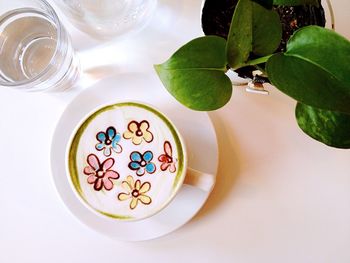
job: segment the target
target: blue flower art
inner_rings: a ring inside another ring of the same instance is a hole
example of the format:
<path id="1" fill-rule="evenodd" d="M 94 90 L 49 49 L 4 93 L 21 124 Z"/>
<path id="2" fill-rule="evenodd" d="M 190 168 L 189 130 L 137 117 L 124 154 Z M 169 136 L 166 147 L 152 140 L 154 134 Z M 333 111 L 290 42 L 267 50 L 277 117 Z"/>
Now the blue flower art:
<path id="1" fill-rule="evenodd" d="M 106 132 L 99 132 L 96 136 L 96 140 L 97 138 L 98 142 L 95 147 L 97 151 L 103 151 L 103 154 L 107 157 L 111 155 L 113 150 L 116 153 L 120 153 L 122 152 L 122 148 L 120 144 L 119 143 L 121 139 L 121 134 L 117 132 L 115 128 L 111 126 L 106 129 Z"/>
<path id="2" fill-rule="evenodd" d="M 138 176 L 143 176 L 146 172 L 150 174 L 152 174 L 156 171 L 156 167 L 154 163 L 152 162 L 151 162 L 153 158 L 153 154 L 151 151 L 147 151 L 142 154 L 137 151 L 135 151 L 130 154 L 130 159 L 131 161 L 128 166 L 131 170 L 134 170 Z"/>

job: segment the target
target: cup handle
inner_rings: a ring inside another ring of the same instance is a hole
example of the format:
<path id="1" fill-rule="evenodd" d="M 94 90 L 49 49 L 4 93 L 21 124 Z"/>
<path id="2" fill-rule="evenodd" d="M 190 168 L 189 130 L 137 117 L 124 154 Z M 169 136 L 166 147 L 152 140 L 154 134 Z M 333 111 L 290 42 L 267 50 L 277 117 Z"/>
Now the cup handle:
<path id="1" fill-rule="evenodd" d="M 185 176 L 184 184 L 193 186 L 202 190 L 206 192 L 211 192 L 214 186 L 215 182 L 215 175 L 202 172 L 191 168 L 187 168 L 186 178 Z"/>

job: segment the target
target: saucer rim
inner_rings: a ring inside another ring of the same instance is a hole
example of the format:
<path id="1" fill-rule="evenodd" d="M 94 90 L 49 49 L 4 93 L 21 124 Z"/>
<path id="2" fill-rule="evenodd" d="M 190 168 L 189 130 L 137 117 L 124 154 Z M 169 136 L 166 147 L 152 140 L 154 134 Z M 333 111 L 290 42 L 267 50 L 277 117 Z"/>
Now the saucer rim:
<path id="1" fill-rule="evenodd" d="M 95 106 L 107 103 L 113 103 L 116 99 L 108 99 L 108 96 L 120 96 L 134 100 L 135 97 L 144 99 L 144 93 L 141 94 L 137 86 L 144 85 L 145 81 L 154 86 L 154 89 L 158 96 L 147 95 L 145 101 L 155 104 L 160 103 L 162 111 L 169 115 L 180 130 L 182 130 L 185 139 L 193 133 L 186 125 L 181 125 L 180 122 L 186 121 L 186 112 L 199 119 L 206 127 L 206 134 L 205 139 L 209 139 L 215 153 L 212 157 L 211 161 L 211 165 L 206 167 L 204 171 L 211 172 L 216 177 L 218 176 L 219 162 L 219 149 L 217 133 L 212 120 L 207 112 L 195 112 L 187 110 L 174 100 L 169 95 L 160 84 L 159 80 L 152 74 L 145 72 L 139 72 L 137 73 L 126 73 L 115 75 L 102 79 L 75 95 L 65 106 L 53 130 L 51 143 L 50 158 L 51 181 L 56 193 L 64 208 L 72 218 L 88 229 L 116 241 L 133 242 L 151 240 L 166 236 L 176 231 L 188 223 L 202 209 L 211 193 L 211 192 L 194 191 L 192 187 L 185 185 L 181 189 L 169 208 L 166 208 L 153 217 L 139 221 L 125 222 L 99 217 L 97 216 L 75 199 L 74 194 L 60 168 L 64 163 L 64 157 L 59 157 L 64 154 L 65 148 L 70 135 L 65 132 L 66 126 L 74 128 L 73 121 L 80 119 L 85 116 L 76 108 L 85 108 L 87 112 L 95 108 L 89 106 L 92 102 Z M 189 208 L 182 212 L 180 217 L 173 220 L 168 220 L 168 218 L 182 210 L 181 204 L 184 204 L 184 200 L 189 198 L 193 201 L 189 203 Z M 131 85 L 130 89 L 124 90 L 123 93 L 117 92 L 114 84 L 117 78 L 119 86 L 127 85 Z M 148 231 L 144 232 L 135 232 L 135 229 L 147 227 Z M 198 169 L 202 162 L 193 162 L 193 168 Z M 109 227 L 117 229 L 124 229 L 120 232 L 114 230 L 110 232 Z M 100 96 L 102 90 L 105 96 Z M 170 113 L 176 111 L 176 116 Z M 191 142 L 186 141 L 192 147 Z M 169 102 L 163 103 L 164 99 Z M 90 101 L 91 96 L 94 100 Z M 164 220 L 164 224 L 160 223 Z"/>

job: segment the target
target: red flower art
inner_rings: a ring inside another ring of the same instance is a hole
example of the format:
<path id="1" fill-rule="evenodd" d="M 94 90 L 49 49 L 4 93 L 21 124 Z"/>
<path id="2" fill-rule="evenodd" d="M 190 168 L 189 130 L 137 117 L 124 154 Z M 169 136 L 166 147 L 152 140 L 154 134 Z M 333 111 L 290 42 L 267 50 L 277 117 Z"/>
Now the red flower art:
<path id="1" fill-rule="evenodd" d="M 176 160 L 172 155 L 172 149 L 171 145 L 169 141 L 165 141 L 164 144 L 164 151 L 165 153 L 159 156 L 158 160 L 162 163 L 160 167 L 160 169 L 163 171 L 167 171 L 165 170 L 169 169 L 169 172 L 173 173 L 176 172 Z"/>
<path id="2" fill-rule="evenodd" d="M 93 154 L 90 154 L 87 158 L 87 163 L 90 165 L 84 168 L 84 174 L 88 175 L 87 181 L 89 184 L 93 184 L 93 186 L 96 191 L 100 191 L 103 188 L 108 191 L 112 189 L 114 185 L 112 181 L 110 180 L 114 179 L 118 179 L 119 178 L 119 174 L 117 172 L 110 169 L 114 164 L 115 162 L 113 158 L 109 158 L 107 159 L 101 164 L 97 156 Z"/>

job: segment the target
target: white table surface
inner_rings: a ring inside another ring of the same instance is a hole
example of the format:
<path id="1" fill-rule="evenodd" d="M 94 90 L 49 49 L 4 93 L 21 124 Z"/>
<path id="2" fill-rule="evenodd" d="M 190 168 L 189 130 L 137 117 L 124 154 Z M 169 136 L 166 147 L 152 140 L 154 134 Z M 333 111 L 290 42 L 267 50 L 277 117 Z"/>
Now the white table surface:
<path id="1" fill-rule="evenodd" d="M 77 88 L 71 91 L 59 94 L 39 93 L 23 93 L 4 89 L 0 90 L 0 162 L 1 166 L 0 187 L 0 262 L 34 262 L 213 262 L 350 262 L 350 151 L 332 149 L 314 141 L 300 131 L 294 119 L 294 101 L 272 88 L 270 97 L 248 94 L 242 89 L 236 89 L 231 102 L 222 109 L 210 114 L 219 136 L 220 160 L 217 184 L 206 205 L 196 217 L 179 230 L 162 238 L 147 242 L 129 243 L 118 242 L 101 235 L 79 223 L 68 211 L 57 195 L 51 177 L 49 163 L 50 144 L 55 125 L 66 106 L 79 92 Z M 155 18 L 147 28 L 131 38 L 106 44 L 99 44 L 67 25 L 72 35 L 74 45 L 80 56 L 84 70 L 96 78 L 127 72 L 152 72 L 152 64 L 163 62 L 178 47 L 192 38 L 201 35 L 199 19 L 201 0 L 159 0 L 159 5 Z M 350 16 L 350 2 L 346 0 L 333 0 L 337 21 L 337 31 L 350 38 L 349 20 Z M 92 78 L 84 84 L 89 85 L 93 82 Z"/>

